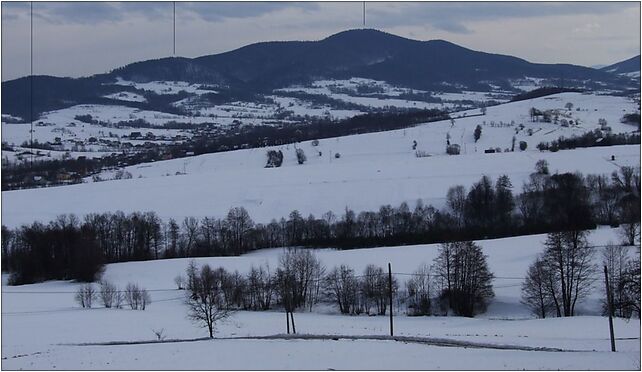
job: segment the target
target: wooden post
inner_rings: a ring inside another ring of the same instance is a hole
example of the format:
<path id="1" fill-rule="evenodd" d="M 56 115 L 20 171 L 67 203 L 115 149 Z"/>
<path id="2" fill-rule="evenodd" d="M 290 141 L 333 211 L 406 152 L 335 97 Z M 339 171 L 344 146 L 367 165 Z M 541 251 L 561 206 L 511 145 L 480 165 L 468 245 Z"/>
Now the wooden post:
<path id="1" fill-rule="evenodd" d="M 290 334 L 290 323 L 288 311 L 286 309 L 286 314 L 287 330 L 287 334 Z"/>
<path id="2" fill-rule="evenodd" d="M 613 311 L 613 307 L 610 287 L 608 275 L 607 265 L 604 266 L 604 271 L 607 295 L 608 311 L 609 326 L 610 334 L 611 348 L 612 352 L 616 352 L 613 323 L 612 316 Z"/>
<path id="3" fill-rule="evenodd" d="M 293 313 L 291 310 L 290 315 L 292 323 L 293 334 L 296 334 L 295 322 L 294 321 Z"/>
<path id="4" fill-rule="evenodd" d="M 394 336 L 393 327 L 393 309 L 392 288 L 392 280 L 391 265 L 392 264 L 388 263 L 389 275 L 389 295 L 390 307 L 389 311 L 390 317 L 390 337 Z"/>

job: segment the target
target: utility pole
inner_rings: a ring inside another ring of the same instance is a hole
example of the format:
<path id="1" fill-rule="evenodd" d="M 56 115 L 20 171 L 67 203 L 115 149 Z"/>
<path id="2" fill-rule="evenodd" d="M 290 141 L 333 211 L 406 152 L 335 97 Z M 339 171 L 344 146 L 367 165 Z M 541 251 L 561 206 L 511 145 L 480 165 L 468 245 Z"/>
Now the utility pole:
<path id="1" fill-rule="evenodd" d="M 176 53 L 176 3 L 177 2 L 173 1 L 173 54 L 175 57 Z"/>
<path id="2" fill-rule="evenodd" d="M 394 336 L 393 327 L 393 309 L 392 288 L 392 280 L 391 265 L 392 264 L 388 263 L 389 278 L 389 298 L 390 312 L 389 310 L 390 318 L 390 336 L 392 337 Z"/>
<path id="3" fill-rule="evenodd" d="M 607 296 L 608 310 L 609 328 L 610 332 L 611 350 L 612 352 L 616 352 L 613 323 L 612 315 L 613 311 L 613 306 L 612 302 L 611 291 L 608 276 L 608 272 L 606 264 L 604 270 L 606 288 Z"/>
<path id="4" fill-rule="evenodd" d="M 366 25 L 366 3 L 364 0 L 363 5 L 363 26 L 365 29 Z"/>
<path id="5" fill-rule="evenodd" d="M 290 315 L 292 323 L 292 326 L 293 334 L 296 334 L 295 321 L 294 323 L 293 311 L 290 311 Z"/>
<path id="6" fill-rule="evenodd" d="M 30 80 L 29 78 L 30 86 L 30 150 L 31 164 L 31 168 L 33 168 L 33 160 L 34 156 L 33 151 L 33 93 L 33 0 L 30 4 Z"/>

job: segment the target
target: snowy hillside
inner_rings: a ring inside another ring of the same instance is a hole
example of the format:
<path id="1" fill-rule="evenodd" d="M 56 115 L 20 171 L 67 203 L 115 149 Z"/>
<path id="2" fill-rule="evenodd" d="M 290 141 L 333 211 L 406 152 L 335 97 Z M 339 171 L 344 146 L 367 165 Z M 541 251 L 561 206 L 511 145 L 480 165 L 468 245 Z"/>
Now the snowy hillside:
<path id="1" fill-rule="evenodd" d="M 598 147 L 555 152 L 540 152 L 535 146 L 540 142 L 583 133 L 599 128 L 598 119 L 605 118 L 614 133 L 631 132 L 636 127 L 618 122 L 621 115 L 637 110 L 635 103 L 623 97 L 584 95 L 576 92 L 489 107 L 486 115 L 471 117 L 479 110 L 467 111 L 468 117 L 456 118 L 454 125 L 449 121 L 435 122 L 407 129 L 334 138 L 322 139 L 316 147 L 311 141 L 281 146 L 284 156 L 283 167 L 266 169 L 266 148 L 260 148 L 225 152 L 137 165 L 126 168 L 134 179 L 83 184 L 61 187 L 3 192 L 3 224 L 15 226 L 36 220 L 47 221 L 62 213 L 82 214 L 107 211 L 156 211 L 162 218 L 193 216 L 223 216 L 231 207 L 244 206 L 257 222 L 268 222 L 272 218 L 280 218 L 296 208 L 305 216 L 311 212 L 318 216 L 329 210 L 339 214 L 348 206 L 356 211 L 376 209 L 383 204 L 398 204 L 405 201 L 412 205 L 419 199 L 436 207 L 442 207 L 448 187 L 458 184 L 469 186 L 484 174 L 494 178 L 507 173 L 517 193 L 539 159 L 546 159 L 550 164 L 551 171 L 609 174 L 624 165 L 639 166 L 639 146 Z M 558 109 L 579 125 L 564 127 L 555 123 L 531 122 L 528 112 L 531 107 L 542 109 Z M 527 150 L 504 153 L 484 154 L 486 148 L 510 148 L 513 137 L 528 144 Z M 452 143 L 461 144 L 462 156 L 449 156 L 444 154 L 447 133 Z M 295 148 L 303 149 L 308 160 L 304 165 L 297 165 Z M 482 126 L 482 137 L 476 144 L 472 134 L 477 124 Z M 574 109 L 568 112 L 564 107 L 567 102 L 573 103 Z M 111 173 L 104 173 L 102 179 L 112 178 Z M 417 157 L 417 151 L 423 152 L 428 157 Z M 413 141 L 417 141 L 417 149 L 413 150 Z"/>
<path id="2" fill-rule="evenodd" d="M 389 341 L 363 340 L 221 340 L 158 344 L 153 331 L 162 329 L 167 339 L 191 339 L 205 336 L 206 332 L 187 320 L 182 292 L 175 289 L 173 277 L 184 272 L 189 260 L 181 259 L 113 264 L 107 266 L 104 277 L 121 287 L 134 281 L 152 292 L 152 304 L 144 311 L 106 309 L 102 308 L 82 309 L 73 301 L 73 293 L 79 284 L 59 281 L 13 287 L 3 286 L 3 368 L 110 369 L 132 368 L 187 369 L 212 368 L 211 359 L 216 361 L 216 368 L 337 369 L 391 368 L 404 369 L 465 369 L 474 366 L 481 369 L 638 369 L 640 364 L 639 320 L 615 320 L 618 353 L 610 353 L 607 319 L 595 315 L 602 289 L 602 282 L 596 281 L 588 300 L 579 309 L 581 316 L 570 318 L 534 319 L 520 302 L 520 284 L 527 267 L 541 250 L 545 235 L 480 241 L 496 278 L 493 282 L 496 295 L 487 313 L 475 318 L 447 317 L 410 317 L 398 308 L 395 318 L 395 334 L 399 336 L 418 336 L 434 342 L 460 342 L 462 347 L 448 347 Z M 327 249 L 315 252 L 327 268 L 346 263 L 360 273 L 367 264 L 385 265 L 390 262 L 395 273 L 410 273 L 423 263 L 431 263 L 436 255 L 436 244 L 341 251 Z M 301 334 L 360 336 L 385 336 L 388 332 L 388 318 L 383 316 L 341 316 L 331 304 L 317 306 L 313 312 L 303 311 L 295 313 L 297 332 Z M 216 337 L 248 337 L 278 335 L 285 332 L 283 313 L 277 310 L 265 312 L 238 311 L 218 326 Z M 247 273 L 250 266 L 266 263 L 275 269 L 280 249 L 259 251 L 239 257 L 199 258 L 195 262 Z M 615 229 L 597 229 L 588 236 L 592 246 L 618 240 Z M 113 342 L 119 341 L 152 341 L 148 344 L 111 346 L 75 346 L 70 344 Z M 575 352 L 528 351 L 510 350 L 518 347 L 539 347 L 558 348 Z M 396 275 L 402 284 L 408 277 Z M 492 350 L 501 344 L 508 350 Z M 241 356 L 241 350 L 253 350 Z M 394 364 L 388 357 L 394 352 Z"/>

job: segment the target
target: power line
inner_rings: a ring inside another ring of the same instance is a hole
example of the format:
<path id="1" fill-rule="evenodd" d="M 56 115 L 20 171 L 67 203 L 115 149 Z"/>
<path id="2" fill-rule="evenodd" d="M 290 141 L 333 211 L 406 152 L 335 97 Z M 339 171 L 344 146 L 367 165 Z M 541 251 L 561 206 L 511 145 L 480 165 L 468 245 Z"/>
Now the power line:
<path id="1" fill-rule="evenodd" d="M 30 3 L 30 80 L 29 78 L 30 84 L 30 146 L 31 164 L 32 169 L 33 167 L 33 156 L 34 158 L 33 149 L 33 0 Z"/>
<path id="2" fill-rule="evenodd" d="M 173 1 L 173 54 L 175 57 L 176 53 L 176 3 L 177 2 Z"/>
<path id="3" fill-rule="evenodd" d="M 2 294 L 73 294 L 78 293 L 75 291 L 8 291 L 2 290 Z M 145 290 L 148 292 L 163 292 L 176 291 L 180 291 L 179 289 L 174 288 L 170 289 L 153 289 Z M 128 292 L 127 290 L 116 290 L 112 292 L 123 293 Z"/>

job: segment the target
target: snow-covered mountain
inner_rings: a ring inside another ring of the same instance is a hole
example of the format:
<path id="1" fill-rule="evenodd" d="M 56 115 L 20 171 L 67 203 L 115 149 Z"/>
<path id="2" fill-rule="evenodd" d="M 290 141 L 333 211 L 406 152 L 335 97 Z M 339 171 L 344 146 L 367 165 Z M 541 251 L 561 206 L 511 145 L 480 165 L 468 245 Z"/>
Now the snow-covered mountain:
<path id="1" fill-rule="evenodd" d="M 640 72 L 641 64 L 640 55 L 638 55 L 626 60 L 610 65 L 600 68 L 600 70 L 619 75 L 639 79 L 640 77 Z"/>
<path id="2" fill-rule="evenodd" d="M 108 73 L 77 79 L 44 76 L 26 77 L 2 83 L 2 113 L 29 120 L 32 113 L 37 117 L 44 112 L 61 109 L 80 104 L 122 104 L 140 109 L 177 113 L 184 112 L 179 105 L 186 102 L 206 107 L 238 101 L 255 101 L 273 93 L 274 89 L 281 89 L 296 85 L 310 86 L 319 80 L 343 80 L 361 78 L 384 82 L 391 85 L 423 94 L 423 101 L 436 102 L 430 95 L 438 92 L 459 93 L 463 91 L 519 93 L 524 85 L 533 80 L 551 86 L 561 85 L 589 89 L 613 89 L 634 88 L 631 79 L 586 67 L 564 64 L 537 64 L 515 57 L 474 51 L 443 40 L 417 41 L 370 29 L 344 31 L 318 41 L 293 41 L 257 43 L 224 53 L 194 58 L 167 58 L 139 62 L 118 68 Z M 32 83 L 34 91 L 33 102 L 30 92 Z M 411 94 L 413 100 L 421 99 L 415 94 Z"/>

